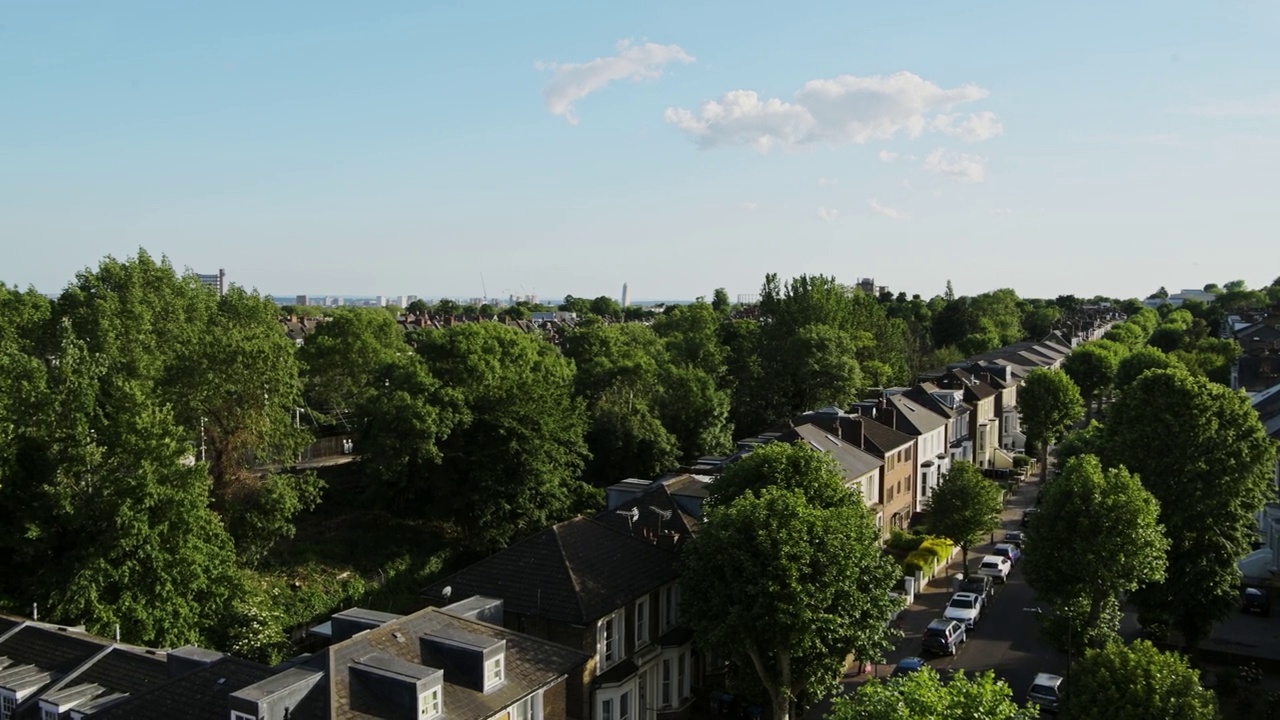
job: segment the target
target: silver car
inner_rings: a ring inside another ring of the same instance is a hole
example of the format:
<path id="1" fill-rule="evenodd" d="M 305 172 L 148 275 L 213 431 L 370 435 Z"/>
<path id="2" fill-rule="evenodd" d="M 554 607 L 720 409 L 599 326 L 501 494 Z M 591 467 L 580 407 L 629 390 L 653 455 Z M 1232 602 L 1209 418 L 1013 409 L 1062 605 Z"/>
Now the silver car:
<path id="1" fill-rule="evenodd" d="M 1039 706 L 1042 711 L 1056 713 L 1059 709 L 1061 702 L 1063 690 L 1063 677 L 1047 673 L 1038 673 L 1027 693 L 1028 701 Z"/>

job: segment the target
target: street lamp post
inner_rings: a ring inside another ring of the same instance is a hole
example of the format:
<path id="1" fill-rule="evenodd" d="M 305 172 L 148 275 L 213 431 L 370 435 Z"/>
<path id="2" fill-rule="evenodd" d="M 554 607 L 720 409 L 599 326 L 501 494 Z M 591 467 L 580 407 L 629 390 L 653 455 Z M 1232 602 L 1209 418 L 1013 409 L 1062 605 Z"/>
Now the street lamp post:
<path id="1" fill-rule="evenodd" d="M 1072 618 L 1062 615 L 1059 611 L 1056 615 L 1065 619 L 1067 627 L 1067 663 L 1066 679 L 1069 685 L 1072 663 Z M 1047 614 L 1043 609 L 1038 607 L 1024 607 L 1022 611 L 1031 612 L 1043 616 Z"/>

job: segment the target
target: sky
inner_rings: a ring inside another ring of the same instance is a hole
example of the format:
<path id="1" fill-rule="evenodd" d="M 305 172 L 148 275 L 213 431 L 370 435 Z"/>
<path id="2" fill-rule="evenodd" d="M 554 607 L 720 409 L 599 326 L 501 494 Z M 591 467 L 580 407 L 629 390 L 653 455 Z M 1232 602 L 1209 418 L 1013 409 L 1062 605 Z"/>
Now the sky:
<path id="1" fill-rule="evenodd" d="M 254 2 L 0 0 L 0 281 L 54 293 L 105 256 L 130 257 L 140 249 L 201 273 L 225 268 L 231 282 L 277 295 L 618 296 L 625 281 L 633 299 L 691 299 L 724 286 L 732 296 L 757 292 L 765 273 L 872 277 L 892 290 L 933 296 L 951 280 L 958 295 L 1010 286 L 1026 297 L 1099 294 L 1127 297 L 1242 279 L 1254 287 L 1280 276 L 1280 3 L 1263 0 L 1080 2 L 722 2 L 649 0 L 633 3 L 282 0 Z"/>

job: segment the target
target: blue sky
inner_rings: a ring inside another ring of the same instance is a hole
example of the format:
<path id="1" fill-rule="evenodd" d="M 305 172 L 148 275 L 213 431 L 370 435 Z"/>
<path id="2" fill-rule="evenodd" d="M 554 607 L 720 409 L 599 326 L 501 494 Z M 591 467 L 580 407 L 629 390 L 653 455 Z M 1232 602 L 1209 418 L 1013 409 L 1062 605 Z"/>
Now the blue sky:
<path id="1" fill-rule="evenodd" d="M 105 255 L 129 256 L 139 247 L 205 273 L 224 267 L 232 281 L 267 292 L 463 296 L 512 293 L 616 295 L 627 281 L 635 298 L 690 298 L 723 286 L 732 294 L 754 293 L 766 272 L 871 276 L 895 290 L 934 295 L 951 279 L 960 294 L 1012 286 L 1025 296 L 1133 295 L 1241 278 L 1256 286 L 1280 275 L 1280 202 L 1274 177 L 1280 153 L 1280 4 L 1258 0 L 1057 3 L 665 2 L 624 3 L 400 1 L 367 2 L 0 1 L 0 281 L 54 292 Z"/>

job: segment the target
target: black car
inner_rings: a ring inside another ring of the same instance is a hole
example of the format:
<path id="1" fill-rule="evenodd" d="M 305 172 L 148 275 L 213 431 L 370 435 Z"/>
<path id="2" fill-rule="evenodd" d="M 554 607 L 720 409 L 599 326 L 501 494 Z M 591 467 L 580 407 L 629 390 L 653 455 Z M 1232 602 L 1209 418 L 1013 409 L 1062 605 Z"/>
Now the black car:
<path id="1" fill-rule="evenodd" d="M 1028 527 L 1036 515 L 1040 512 L 1039 508 L 1034 507 L 1026 509 L 1022 515 L 1021 524 L 1022 527 Z"/>
<path id="2" fill-rule="evenodd" d="M 1253 587 L 1247 587 L 1243 590 L 1241 608 L 1243 613 L 1255 612 L 1265 616 L 1269 616 L 1271 607 L 1270 598 L 1266 589 Z"/>
<path id="3" fill-rule="evenodd" d="M 970 574 L 958 583 L 955 590 L 957 592 L 966 592 L 980 595 L 983 599 L 984 603 L 990 600 L 995 593 L 995 585 L 993 579 L 989 576 L 984 575 Z"/>
<path id="4" fill-rule="evenodd" d="M 1025 532 L 1017 530 L 1007 531 L 1003 539 L 1004 543 L 1012 544 L 1021 547 L 1025 540 Z"/>

